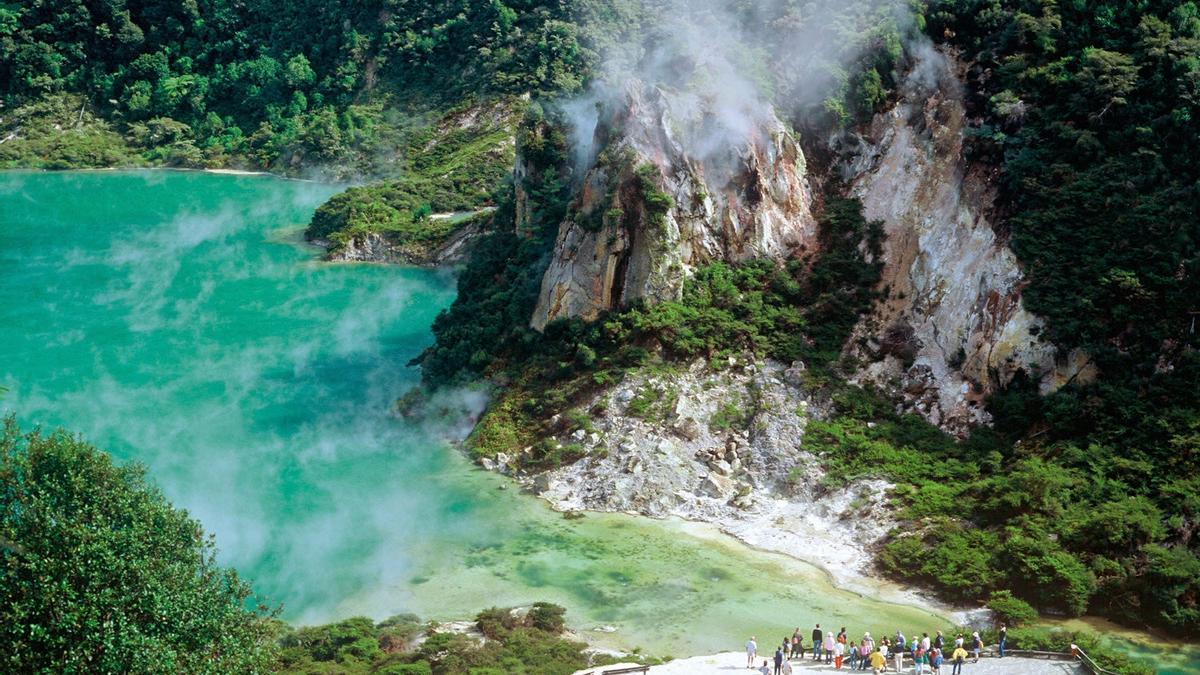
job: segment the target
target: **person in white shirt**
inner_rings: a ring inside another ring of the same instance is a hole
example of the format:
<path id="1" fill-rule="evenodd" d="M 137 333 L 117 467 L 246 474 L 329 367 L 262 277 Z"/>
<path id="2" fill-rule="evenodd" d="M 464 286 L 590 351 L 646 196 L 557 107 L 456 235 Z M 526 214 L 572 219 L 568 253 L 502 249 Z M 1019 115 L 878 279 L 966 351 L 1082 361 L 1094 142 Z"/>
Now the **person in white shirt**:
<path id="1" fill-rule="evenodd" d="M 753 662 L 757 655 L 757 644 L 754 636 L 752 636 L 745 645 L 747 656 L 747 668 L 753 668 Z"/>

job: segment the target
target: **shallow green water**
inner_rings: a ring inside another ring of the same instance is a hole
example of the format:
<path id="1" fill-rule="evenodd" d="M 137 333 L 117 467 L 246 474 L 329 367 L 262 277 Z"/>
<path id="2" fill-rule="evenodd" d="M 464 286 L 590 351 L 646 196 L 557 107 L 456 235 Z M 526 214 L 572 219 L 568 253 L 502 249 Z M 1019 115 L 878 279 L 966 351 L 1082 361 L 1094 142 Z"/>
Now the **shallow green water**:
<path id="1" fill-rule="evenodd" d="M 613 515 L 567 521 L 535 500 L 501 488 L 504 480 L 475 470 L 438 440 L 445 429 L 419 429 L 388 414 L 392 401 L 418 378 L 405 364 L 430 342 L 429 324 L 453 298 L 453 279 L 445 273 L 399 268 L 318 263 L 313 250 L 296 242 L 299 228 L 334 187 L 266 178 L 167 172 L 103 172 L 0 175 L 0 385 L 8 389 L 0 405 L 26 423 L 69 427 L 120 457 L 144 462 L 166 493 L 217 535 L 222 561 L 236 566 L 290 621 L 313 622 L 364 613 L 379 618 L 406 610 L 437 619 L 462 618 L 483 607 L 549 600 L 565 604 L 576 627 L 617 626 L 617 633 L 595 635 L 610 644 L 679 655 L 738 648 L 751 631 L 765 641 L 816 621 L 884 632 L 925 630 L 944 622 L 924 610 L 876 602 L 832 589 L 819 570 L 696 533 L 694 527 Z"/>

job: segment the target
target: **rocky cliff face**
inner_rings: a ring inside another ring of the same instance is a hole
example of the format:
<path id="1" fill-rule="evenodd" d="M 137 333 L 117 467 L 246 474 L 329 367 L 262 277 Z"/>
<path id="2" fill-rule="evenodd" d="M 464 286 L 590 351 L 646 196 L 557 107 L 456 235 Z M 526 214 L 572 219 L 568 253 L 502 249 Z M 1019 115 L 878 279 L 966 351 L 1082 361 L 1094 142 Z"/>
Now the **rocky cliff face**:
<path id="1" fill-rule="evenodd" d="M 555 318 L 576 317 L 587 319 L 640 298 L 656 302 L 677 297 L 688 274 L 696 266 L 717 261 L 735 262 L 760 257 L 784 258 L 812 246 L 817 236 L 803 154 L 793 136 L 769 108 L 725 111 L 725 120 L 694 98 L 633 81 L 616 100 L 601 106 L 594 144 L 602 149 L 587 175 L 565 221 L 560 226 L 551 263 L 543 279 L 540 297 L 530 325 L 539 330 Z"/>
<path id="2" fill-rule="evenodd" d="M 1026 310 L 1021 299 L 1023 276 L 1017 259 L 994 229 L 995 175 L 993 169 L 971 163 L 963 154 L 966 122 L 960 67 L 952 58 L 930 48 L 925 51 L 902 86 L 902 98 L 893 109 L 876 117 L 865 134 L 847 134 L 833 139 L 834 148 L 844 159 L 841 169 L 868 218 L 885 222 L 883 289 L 887 294 L 874 313 L 860 324 L 850 347 L 866 363 L 857 378 L 874 381 L 901 393 L 906 406 L 949 431 L 958 432 L 987 421 L 981 401 L 1021 370 L 1044 374 L 1043 389 L 1050 390 L 1079 375 L 1088 376 L 1085 356 L 1076 353 L 1058 359 L 1055 346 L 1039 339 L 1043 321 Z"/>
<path id="3" fill-rule="evenodd" d="M 1041 376 L 1045 392 L 1076 378 L 1092 376 L 1085 354 L 1065 354 L 1039 338 L 1044 324 L 1022 305 L 1023 273 L 1016 258 L 995 230 L 996 169 L 969 161 L 964 152 L 967 119 L 960 63 L 930 47 L 921 50 L 901 89 L 899 102 L 860 132 L 842 133 L 831 139 L 834 169 L 864 205 L 865 216 L 885 222 L 883 298 L 873 313 L 860 323 L 847 348 L 861 363 L 856 380 L 872 381 L 897 394 L 905 406 L 947 430 L 959 434 L 988 421 L 982 402 L 1021 371 Z M 787 258 L 815 248 L 817 236 L 805 158 L 794 137 L 767 106 L 750 101 L 760 112 L 738 111 L 730 124 L 728 111 L 710 110 L 705 102 L 636 82 L 600 110 L 594 146 L 603 149 L 581 182 L 578 195 L 560 230 L 531 323 L 538 330 L 557 317 L 591 318 L 636 299 L 660 301 L 677 297 L 692 268 L 716 261 L 736 262 L 754 258 Z"/>

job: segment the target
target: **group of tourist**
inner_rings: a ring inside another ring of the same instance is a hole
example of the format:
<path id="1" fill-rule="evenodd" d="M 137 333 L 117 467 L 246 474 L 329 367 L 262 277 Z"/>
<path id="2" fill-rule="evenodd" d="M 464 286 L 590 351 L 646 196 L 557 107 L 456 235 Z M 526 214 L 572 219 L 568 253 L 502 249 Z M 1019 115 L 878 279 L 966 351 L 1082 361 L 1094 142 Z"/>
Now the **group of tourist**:
<path id="1" fill-rule="evenodd" d="M 965 637 L 958 633 L 950 644 L 939 630 L 933 638 L 926 632 L 919 638 L 914 635 L 910 640 L 898 629 L 891 638 L 885 636 L 877 642 L 868 631 L 857 641 L 849 637 L 844 626 L 836 634 L 831 630 L 823 630 L 818 623 L 811 632 L 809 646 L 805 647 L 805 636 L 799 627 L 775 649 L 772 669 L 770 659 L 763 659 L 759 671 L 764 675 L 791 675 L 792 669 L 791 660 L 803 660 L 811 650 L 812 661 L 832 664 L 834 669 L 841 670 L 844 664 L 850 670 L 872 670 L 877 675 L 887 672 L 890 665 L 897 674 L 903 672 L 905 657 L 911 661 L 913 675 L 919 675 L 928 672 L 934 675 L 941 675 L 943 665 L 949 663 L 952 667 L 950 675 L 960 675 L 968 658 L 973 656 L 973 663 L 978 662 L 984 643 L 978 632 L 971 633 L 969 651 Z M 758 644 L 752 635 L 746 645 L 747 668 L 753 669 L 758 658 Z M 999 655 L 1003 658 L 1007 631 L 1003 625 L 1000 632 Z"/>

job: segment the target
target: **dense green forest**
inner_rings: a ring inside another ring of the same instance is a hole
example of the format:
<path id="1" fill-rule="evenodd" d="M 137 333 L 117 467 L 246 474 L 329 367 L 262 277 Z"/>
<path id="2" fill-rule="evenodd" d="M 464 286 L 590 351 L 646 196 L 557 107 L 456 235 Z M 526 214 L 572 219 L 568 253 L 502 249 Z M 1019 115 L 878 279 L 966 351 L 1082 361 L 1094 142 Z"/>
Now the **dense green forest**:
<path id="1" fill-rule="evenodd" d="M 770 26 L 741 56 L 748 63 L 770 63 L 757 77 L 798 129 L 823 130 L 860 123 L 885 106 L 909 61 L 904 50 L 921 32 L 967 62 L 971 157 L 1001 170 L 1001 228 L 1028 273 L 1024 302 L 1047 321 L 1048 338 L 1063 349 L 1083 348 L 1101 373 L 1097 382 L 1037 396 L 1037 373 L 1027 373 L 988 403 L 996 425 L 957 442 L 913 416 L 899 415 L 880 394 L 844 385 L 837 346 L 872 299 L 873 270 L 859 254 L 877 235 L 851 201 L 830 198 L 821 223 L 833 246 L 812 268 L 716 267 L 698 272 L 679 303 L 629 308 L 588 326 L 568 321 L 539 334 L 527 328 L 549 249 L 570 202 L 571 167 L 565 122 L 550 102 L 581 91 L 598 76 L 604 53 L 655 34 L 643 3 L 578 0 L 291 2 L 272 0 L 183 2 L 36 0 L 0 4 L 0 99 L 4 104 L 0 165 L 52 167 L 151 162 L 191 166 L 232 164 L 286 170 L 322 165 L 371 174 L 411 164 L 413 141 L 455 107 L 529 93 L 533 99 L 515 136 L 533 171 L 520 187 L 497 171 L 471 175 L 469 200 L 421 179 L 366 188 L 328 206 L 314 225 L 322 236 L 353 227 L 419 228 L 427 208 L 497 205 L 491 231 L 459 278 L 459 298 L 433 325 L 437 343 L 420 359 L 426 382 L 438 385 L 487 375 L 510 384 L 471 439 L 480 455 L 528 443 L 555 412 L 568 412 L 589 387 L 605 386 L 629 367 L 741 351 L 813 362 L 813 387 L 834 403 L 837 416 L 813 426 L 805 442 L 824 452 L 834 481 L 879 474 L 899 483 L 894 499 L 908 520 L 879 557 L 885 571 L 967 602 L 1007 588 L 1045 611 L 1074 615 L 1090 612 L 1194 634 L 1200 624 L 1200 361 L 1196 348 L 1200 290 L 1200 174 L 1195 162 L 1200 101 L 1200 6 L 1177 0 L 933 0 L 913 3 L 910 23 L 885 12 L 863 15 L 872 30 L 837 21 L 838 33 L 859 35 L 859 56 L 813 65 L 773 57 L 804 24 L 806 2 L 768 2 Z M 828 72 L 820 96 L 794 97 L 806 67 Z M 763 4 L 730 2 L 740 22 L 763 22 Z M 533 219 L 516 231 L 515 187 L 529 196 Z M 545 446 L 535 458 L 543 467 L 571 459 L 571 451 Z"/>
<path id="2" fill-rule="evenodd" d="M 1200 362 L 1195 320 L 1200 282 L 1200 171 L 1191 159 L 1200 143 L 1194 124 L 1200 113 L 1200 9 L 1192 2 L 1014 2 L 942 0 L 928 8 L 930 30 L 960 49 L 976 65 L 973 92 L 983 124 L 976 130 L 975 152 L 1002 167 L 1005 226 L 1029 276 L 1024 298 L 1031 309 L 1047 318 L 1051 340 L 1064 349 L 1083 347 L 1103 375 L 1094 385 L 1069 387 L 1044 399 L 1020 384 L 990 403 L 1003 443 L 977 486 L 964 490 L 974 521 L 992 525 L 986 530 L 945 531 L 931 536 L 976 539 L 962 551 L 994 551 L 980 560 L 956 560 L 956 569 L 998 571 L 1030 598 L 1057 596 L 1050 584 L 1075 597 L 1059 597 L 1052 604 L 1071 613 L 1089 609 L 1134 622 L 1146 621 L 1194 633 L 1200 625 Z M 896 569 L 927 576 L 938 567 L 897 555 Z"/>
<path id="3" fill-rule="evenodd" d="M 247 672 L 266 668 L 273 660 L 271 610 L 255 604 L 249 584 L 215 563 L 215 544 L 186 513 L 173 507 L 146 479 L 143 467 L 116 465 L 108 455 L 64 432 L 23 434 L 9 416 L 0 430 L 0 614 L 1 663 L 7 672 Z"/>
<path id="4" fill-rule="evenodd" d="M 475 98 L 508 93 L 545 94 L 578 91 L 604 40 L 620 40 L 616 27 L 620 4 L 594 2 L 369 0 L 365 2 L 285 1 L 36 0 L 0 4 L 0 98 L 9 116 L 36 126 L 42 115 L 22 115 L 22 107 L 52 100 L 71 111 L 62 120 L 77 125 L 89 114 L 110 134 L 109 145 L 126 144 L 146 159 L 190 166 L 237 164 L 286 171 L 300 166 L 343 165 L 374 173 L 396 147 L 396 131 L 422 125 L 428 115 Z M 50 166 L 95 165 L 117 157 L 111 154 L 55 156 L 53 145 L 0 144 L 0 163 Z M 581 26 L 606 25 L 604 35 L 593 34 L 585 47 Z"/>

